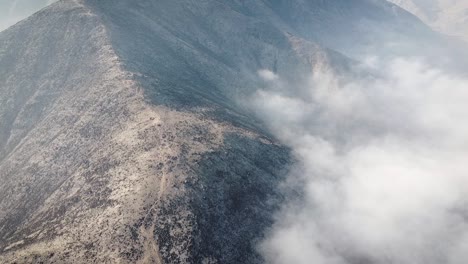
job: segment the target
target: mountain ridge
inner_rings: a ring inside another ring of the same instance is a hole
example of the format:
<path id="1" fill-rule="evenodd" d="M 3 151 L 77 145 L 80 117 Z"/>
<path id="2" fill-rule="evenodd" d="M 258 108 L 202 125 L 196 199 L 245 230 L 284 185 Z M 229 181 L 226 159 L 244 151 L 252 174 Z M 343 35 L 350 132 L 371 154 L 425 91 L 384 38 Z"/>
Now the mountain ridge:
<path id="1" fill-rule="evenodd" d="M 286 150 L 269 139 L 242 128 L 237 128 L 228 123 L 215 120 L 201 108 L 196 112 L 180 111 L 148 103 L 139 84 L 133 80 L 133 74 L 122 70 L 119 60 L 107 38 L 106 30 L 95 16 L 77 2 L 63 1 L 34 16 L 35 30 L 54 24 L 63 27 L 45 35 L 31 33 L 27 21 L 1 34 L 0 41 L 7 52 L 2 54 L 0 64 L 13 62 L 16 67 L 1 67 L 5 82 L 1 86 L 2 112 L 12 116 L 1 116 L 2 128 L 10 130 L 2 133 L 1 190 L 0 260 L 5 263 L 66 262 L 110 261 L 171 262 L 189 262 L 215 258 L 230 261 L 252 251 L 245 258 L 259 259 L 248 245 L 249 237 L 258 235 L 260 230 L 240 230 L 269 219 L 268 215 L 246 216 L 254 222 L 247 225 L 244 220 L 229 224 L 234 232 L 242 234 L 232 242 L 214 234 L 210 239 L 220 239 L 231 252 L 222 256 L 211 255 L 214 247 L 223 250 L 220 244 L 203 245 L 199 240 L 209 225 L 215 225 L 217 221 L 204 222 L 203 218 L 215 214 L 216 210 L 205 208 L 202 214 L 194 214 L 206 199 L 219 207 L 230 206 L 232 199 L 248 204 L 229 214 L 233 219 L 220 219 L 219 224 L 227 225 L 259 202 L 265 200 L 257 195 L 273 195 L 275 182 L 288 155 Z M 207 188 L 204 178 L 245 177 L 247 172 L 257 177 L 254 182 L 242 181 L 228 184 L 218 180 Z M 257 188 L 257 192 L 239 199 L 232 196 L 249 188 Z M 235 159 L 244 165 L 230 165 L 219 158 L 229 160 Z M 37 60 L 22 61 L 30 51 Z M 88 40 L 79 46 L 67 47 L 83 40 Z M 64 58 L 77 58 L 64 65 Z M 14 75 L 23 78 L 22 82 L 14 81 Z M 231 242 L 241 249 L 232 250 Z M 69 18 L 73 18 L 73 23 L 65 23 Z M 9 47 L 24 47 L 21 51 Z M 214 192 L 206 195 L 206 188 Z M 49 83 L 51 79 L 56 80 L 55 85 Z M 219 162 L 208 167 L 206 163 Z M 243 227 L 233 228 L 243 222 Z M 18 54 L 7 54 L 11 50 Z M 15 41 L 23 42 L 20 46 Z"/>
<path id="2" fill-rule="evenodd" d="M 280 185 L 294 160 L 289 148 L 282 145 L 255 116 L 238 102 L 270 84 L 257 75 L 260 70 L 266 70 L 292 83 L 301 83 L 316 69 L 324 66 L 349 75 L 355 62 L 341 49 L 343 42 L 328 48 L 332 35 L 352 29 L 362 33 L 359 8 L 348 14 L 346 1 L 331 2 L 314 0 L 317 8 L 302 1 L 269 0 L 265 1 L 153 1 L 145 0 L 125 1 L 63 0 L 0 33 L 0 200 L 0 263 L 90 263 L 263 263 L 262 257 L 256 250 L 257 243 L 274 221 L 274 213 L 286 199 Z M 312 19 L 328 21 L 329 37 L 308 31 L 298 23 L 312 15 Z M 353 0 L 358 6 L 375 8 L 394 20 L 392 9 L 382 1 Z M 342 23 L 332 24 L 337 13 L 350 20 L 349 27 L 341 28 Z M 362 16 L 372 18 L 372 9 L 363 11 Z M 291 19 L 302 8 L 301 16 Z"/>

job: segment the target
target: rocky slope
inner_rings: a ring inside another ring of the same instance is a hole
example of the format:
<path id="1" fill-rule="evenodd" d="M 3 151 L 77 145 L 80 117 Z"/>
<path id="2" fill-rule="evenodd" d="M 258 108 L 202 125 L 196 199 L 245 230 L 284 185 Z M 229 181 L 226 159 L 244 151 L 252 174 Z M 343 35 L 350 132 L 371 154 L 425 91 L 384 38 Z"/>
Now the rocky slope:
<path id="1" fill-rule="evenodd" d="M 270 220 L 267 212 L 273 210 L 274 204 L 266 204 L 269 197 L 274 195 L 275 186 L 288 159 L 288 152 L 271 140 L 260 135 L 254 131 L 215 119 L 208 113 L 214 109 L 175 110 L 167 106 L 149 104 L 143 94 L 143 89 L 135 80 L 135 75 L 124 70 L 109 41 L 106 29 L 89 8 L 79 3 L 70 1 L 59 3 L 1 36 L 1 115 L 0 212 L 0 263 L 16 262 L 107 263 L 140 261 L 146 263 L 189 263 L 215 260 L 240 263 L 243 257 L 257 258 L 248 244 Z"/>
<path id="2" fill-rule="evenodd" d="M 232 105 L 219 90 L 224 83 L 216 68 L 221 62 L 211 65 L 215 80 L 211 81 L 196 75 L 212 54 L 204 54 L 189 64 L 190 54 L 184 53 L 185 44 L 172 44 L 167 41 L 181 41 L 175 37 L 159 42 L 166 50 L 141 52 L 139 57 L 127 58 L 117 56 L 102 17 L 88 4 L 75 1 L 63 1 L 6 31 L 0 37 L 1 56 L 0 175 L 2 182 L 0 186 L 0 263 L 71 263 L 113 263 L 117 262 L 168 263 L 239 263 L 260 261 L 252 244 L 271 221 L 271 215 L 281 199 L 276 186 L 284 173 L 289 159 L 288 151 L 256 129 L 250 119 L 231 109 Z M 124 62 L 137 64 L 139 72 L 125 70 Z M 199 46 L 189 50 L 201 53 Z M 221 70 L 228 71 L 229 67 L 222 65 Z M 165 37 L 161 32 L 154 37 Z"/>
<path id="3" fill-rule="evenodd" d="M 344 42 L 364 47 L 373 33 L 359 41 L 345 31 L 368 32 L 364 22 L 373 20 L 375 28 L 388 26 L 404 28 L 414 19 L 384 1 L 359 0 L 347 1 L 301 1 L 271 0 L 265 1 L 111 0 L 65 0 L 55 4 L 0 34 L 0 263 L 259 263 L 263 261 L 255 249 L 256 242 L 273 221 L 272 215 L 284 199 L 278 186 L 292 161 L 289 150 L 275 140 L 238 101 L 266 83 L 256 75 L 259 70 L 268 69 L 294 81 L 307 76 L 316 67 L 333 67 L 344 72 L 351 72 L 352 59 L 324 48 L 320 44 L 346 52 Z"/>

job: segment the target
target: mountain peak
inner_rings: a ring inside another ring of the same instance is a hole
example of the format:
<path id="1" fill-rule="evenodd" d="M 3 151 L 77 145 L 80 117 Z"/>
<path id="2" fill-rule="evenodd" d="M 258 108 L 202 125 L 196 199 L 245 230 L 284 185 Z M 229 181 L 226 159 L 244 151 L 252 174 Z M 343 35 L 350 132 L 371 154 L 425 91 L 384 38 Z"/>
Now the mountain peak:
<path id="1" fill-rule="evenodd" d="M 264 261 L 255 248 L 255 241 L 262 238 L 274 220 L 274 214 L 285 200 L 279 186 L 292 163 L 291 150 L 278 142 L 253 112 L 239 101 L 253 96 L 254 91 L 272 85 L 258 75 L 262 70 L 292 83 L 306 80 L 314 70 L 323 67 L 348 73 L 359 54 L 350 52 L 350 45 L 366 50 L 369 39 L 387 39 L 397 36 L 410 37 L 411 27 L 425 27 L 414 18 L 384 1 L 372 0 L 333 1 L 269 0 L 248 1 L 188 0 L 63 0 L 50 6 L 0 34 L 0 263 L 51 263 L 260 263 Z"/>

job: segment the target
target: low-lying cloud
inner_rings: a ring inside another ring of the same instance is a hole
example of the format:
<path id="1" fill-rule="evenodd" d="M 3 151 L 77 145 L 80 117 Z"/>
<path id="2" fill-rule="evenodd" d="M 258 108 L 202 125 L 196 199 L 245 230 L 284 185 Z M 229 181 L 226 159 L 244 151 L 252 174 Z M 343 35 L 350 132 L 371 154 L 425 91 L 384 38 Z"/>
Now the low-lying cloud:
<path id="1" fill-rule="evenodd" d="M 360 78 L 342 77 L 326 69 L 316 70 L 307 83 L 293 89 L 281 77 L 267 70 L 260 71 L 259 75 L 271 89 L 258 90 L 249 105 L 279 139 L 292 148 L 299 162 L 291 174 L 290 180 L 304 183 L 304 200 L 289 203 L 277 216 L 277 222 L 258 248 L 269 263 L 278 264 L 347 264 L 384 263 L 417 264 L 445 263 L 454 264 L 466 263 L 468 254 L 468 80 L 448 74 L 425 65 L 422 61 L 398 59 L 388 62 L 380 62 L 374 59 L 371 65 L 384 76 Z"/>

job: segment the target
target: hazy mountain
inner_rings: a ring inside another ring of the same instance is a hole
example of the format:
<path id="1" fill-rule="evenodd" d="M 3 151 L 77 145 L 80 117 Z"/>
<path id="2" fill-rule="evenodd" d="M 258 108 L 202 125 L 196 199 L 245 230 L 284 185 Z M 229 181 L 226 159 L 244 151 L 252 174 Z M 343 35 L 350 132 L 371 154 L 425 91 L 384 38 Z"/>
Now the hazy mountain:
<path id="1" fill-rule="evenodd" d="M 51 3 L 55 2 L 55 0 L 0 0 L 0 31 L 5 29 L 23 19 L 31 15 Z"/>
<path id="2" fill-rule="evenodd" d="M 279 186 L 292 162 L 290 150 L 278 142 L 261 122 L 238 101 L 268 83 L 257 75 L 261 69 L 296 81 L 320 67 L 328 67 L 344 74 L 355 74 L 351 66 L 373 39 L 406 38 L 413 46 L 412 33 L 419 31 L 426 38 L 438 38 L 435 34 L 409 14 L 382 0 L 311 1 L 289 0 L 228 1 L 150 0 L 68 0 L 58 2 L 10 28 L 0 34 L 0 263 L 262 263 L 262 258 L 256 251 L 256 243 L 273 222 L 273 214 L 285 199 Z"/>
<path id="3" fill-rule="evenodd" d="M 431 25 L 434 29 L 446 34 L 460 37 L 467 41 L 468 41 L 468 2 L 464 0 L 391 0 L 390 1 L 406 9 L 416 15 L 427 24 Z"/>

